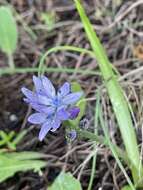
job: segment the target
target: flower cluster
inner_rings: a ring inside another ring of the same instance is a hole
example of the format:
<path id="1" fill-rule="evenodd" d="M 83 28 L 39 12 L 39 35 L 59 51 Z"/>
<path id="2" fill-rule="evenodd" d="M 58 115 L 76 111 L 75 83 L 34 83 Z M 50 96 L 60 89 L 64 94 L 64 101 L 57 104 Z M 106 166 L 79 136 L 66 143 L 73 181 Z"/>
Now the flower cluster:
<path id="1" fill-rule="evenodd" d="M 23 94 L 27 97 L 23 99 L 25 100 L 24 101 L 29 104 L 30 104 L 33 109 L 37 112 L 29 116 L 28 121 L 33 124 L 39 124 L 41 125 L 41 129 L 39 135 L 39 140 L 42 141 L 48 132 L 51 131 L 53 132 L 57 130 L 60 126 L 63 120 L 64 121 L 70 119 L 75 119 L 80 111 L 80 109 L 74 105 L 81 97 L 83 93 L 82 92 L 78 92 L 72 93 L 71 90 L 71 85 L 67 82 L 66 82 L 61 86 L 57 92 L 56 91 L 53 85 L 49 79 L 47 77 L 43 76 L 38 77 L 34 76 L 33 75 L 33 80 L 35 87 L 35 91 L 33 92 L 30 90 L 24 87 L 22 89 Z"/>

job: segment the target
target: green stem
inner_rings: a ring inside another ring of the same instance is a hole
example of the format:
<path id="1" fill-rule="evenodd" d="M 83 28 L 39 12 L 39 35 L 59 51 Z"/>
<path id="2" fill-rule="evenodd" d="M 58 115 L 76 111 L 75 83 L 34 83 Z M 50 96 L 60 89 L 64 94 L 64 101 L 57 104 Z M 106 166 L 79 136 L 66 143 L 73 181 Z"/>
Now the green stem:
<path id="1" fill-rule="evenodd" d="M 91 174 L 89 183 L 88 188 L 87 190 L 91 190 L 93 185 L 93 181 L 95 176 L 95 172 L 96 162 L 97 153 L 95 153 L 95 155 L 93 157 L 92 163 Z M 93 151 L 97 150 L 96 149 L 96 143 L 94 146 L 94 150 Z"/>
<path id="2" fill-rule="evenodd" d="M 10 54 L 8 56 L 8 63 L 10 68 L 10 72 L 13 72 L 15 68 L 14 61 L 13 60 L 13 56 L 14 55 Z"/>
<path id="3" fill-rule="evenodd" d="M 26 67 L 28 68 L 14 68 L 12 73 L 11 72 L 11 68 L 6 68 L 0 69 L 0 76 L 5 75 L 3 74 L 8 74 L 21 73 L 25 73 L 38 72 L 39 70 L 38 66 L 37 68 L 32 68 L 28 67 L 30 68 Z M 49 67 L 44 69 L 45 71 L 50 73 L 54 72 L 61 73 L 74 73 L 75 71 L 75 69 L 73 68 L 59 68 L 53 67 Z M 76 72 L 80 74 L 87 75 L 100 75 L 100 73 L 98 72 L 87 69 L 78 69 Z"/>
<path id="4" fill-rule="evenodd" d="M 94 124 L 94 134 L 97 135 L 98 135 L 98 128 L 97 128 L 99 121 L 99 114 L 100 98 L 100 88 L 97 92 L 96 97 L 96 104 L 95 109 Z M 93 181 L 95 176 L 96 167 L 96 163 L 97 151 L 94 150 L 96 150 L 97 146 L 97 142 L 94 142 L 94 147 L 93 151 L 95 151 L 95 153 L 93 156 L 92 165 L 90 178 L 88 188 L 87 190 L 91 190 L 93 185 Z"/>
<path id="5" fill-rule="evenodd" d="M 90 51 L 92 50 L 86 50 L 88 49 L 72 46 L 65 45 L 63 46 L 57 46 L 50 49 L 45 52 L 43 56 L 42 56 L 40 60 L 39 67 L 38 75 L 40 75 L 44 73 L 46 67 L 44 67 L 44 63 L 47 56 L 52 53 L 59 51 L 72 51 L 80 53 L 84 53 L 89 55 L 94 58 L 95 58 L 95 56 L 94 52 Z M 118 75 L 120 75 L 116 68 L 112 65 L 110 65 L 112 70 Z M 77 70 L 75 70 L 76 72 L 77 74 Z"/>

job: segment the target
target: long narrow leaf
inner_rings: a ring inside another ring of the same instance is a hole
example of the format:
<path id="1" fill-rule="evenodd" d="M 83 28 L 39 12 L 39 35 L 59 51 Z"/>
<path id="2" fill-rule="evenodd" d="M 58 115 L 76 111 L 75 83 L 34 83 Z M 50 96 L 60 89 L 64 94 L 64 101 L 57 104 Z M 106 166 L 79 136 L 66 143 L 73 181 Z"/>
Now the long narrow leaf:
<path id="1" fill-rule="evenodd" d="M 104 79 L 106 86 L 116 117 L 122 136 L 126 150 L 128 154 L 129 160 L 130 158 L 132 172 L 134 179 L 135 184 L 139 179 L 138 171 L 139 167 L 140 160 L 136 137 L 131 117 L 127 103 L 120 85 L 117 80 L 116 75 L 115 77 L 114 73 L 111 68 L 111 64 L 108 59 L 106 55 L 105 51 L 96 34 L 87 16 L 86 15 L 84 10 L 79 0 L 75 0 L 75 3 L 86 32 L 86 33 L 91 45 L 94 52 Z"/>

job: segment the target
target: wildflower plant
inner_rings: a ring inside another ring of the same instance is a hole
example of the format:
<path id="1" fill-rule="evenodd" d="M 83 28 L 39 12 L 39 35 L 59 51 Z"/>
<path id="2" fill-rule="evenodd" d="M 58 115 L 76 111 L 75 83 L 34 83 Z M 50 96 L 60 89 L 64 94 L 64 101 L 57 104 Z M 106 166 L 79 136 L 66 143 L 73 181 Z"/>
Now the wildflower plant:
<path id="1" fill-rule="evenodd" d="M 41 129 L 39 135 L 39 140 L 42 141 L 48 132 L 51 131 L 53 132 L 57 130 L 60 126 L 63 121 L 71 120 L 75 119 L 78 115 L 80 111 L 80 109 L 74 104 L 82 97 L 83 93 L 84 92 L 72 92 L 71 89 L 71 85 L 67 82 L 66 82 L 59 88 L 57 92 L 56 92 L 55 88 L 49 79 L 45 76 L 41 76 L 39 77 L 33 76 L 33 80 L 35 87 L 35 91 L 33 92 L 24 87 L 22 89 L 23 94 L 27 97 L 23 99 L 25 102 L 31 105 L 31 107 L 37 112 L 29 116 L 28 121 L 31 123 L 35 124 L 39 124 L 41 125 Z"/>
<path id="2" fill-rule="evenodd" d="M 134 128 L 129 107 L 123 92 L 122 88 L 117 79 L 116 70 L 109 60 L 103 47 L 86 14 L 82 6 L 82 1 L 78 0 L 74 0 L 84 28 L 89 41 L 92 48 L 92 51 L 72 46 L 61 46 L 52 48 L 45 53 L 42 58 L 39 67 L 41 71 L 44 64 L 44 60 L 49 53 L 55 52 L 61 50 L 67 50 L 72 51 L 83 52 L 88 54 L 95 58 L 98 62 L 102 78 L 103 76 L 105 86 L 107 90 L 117 121 L 121 134 L 125 148 L 126 149 L 122 149 L 111 142 L 109 134 L 102 115 L 102 109 L 100 108 L 99 120 L 105 136 L 99 136 L 95 134 L 89 132 L 85 130 L 78 130 L 80 138 L 81 137 L 87 138 L 91 140 L 96 141 L 109 147 L 115 159 L 127 180 L 128 184 L 124 189 L 130 189 L 134 190 L 139 187 L 143 188 L 143 177 L 142 179 L 143 168 L 139 153 L 140 149 L 138 148 L 137 139 Z M 133 182 L 126 172 L 120 160 L 120 158 L 127 164 L 131 171 L 133 179 Z"/>
<path id="3" fill-rule="evenodd" d="M 17 41 L 17 34 L 14 34 L 15 38 L 9 38 L 14 40 L 14 48 L 11 47 L 11 52 L 7 52 L 8 50 L 2 45 L 6 45 L 1 42 L 7 38 L 6 33 L 2 34 L 3 38 L 0 40 L 0 48 L 9 55 L 9 62 L 10 68 L 0 69 L 0 76 L 5 74 L 18 73 L 37 72 L 40 74 L 45 72 L 53 72 L 82 73 L 83 75 L 87 74 L 91 76 L 94 75 L 102 76 L 104 80 L 104 84 L 109 96 L 112 106 L 121 134 L 122 140 L 123 138 L 124 149 L 112 143 L 106 124 L 105 124 L 100 103 L 100 92 L 99 94 L 97 107 L 98 113 L 96 119 L 99 119 L 99 125 L 103 128 L 104 135 L 100 135 L 87 131 L 88 125 L 87 128 L 83 128 L 79 121 L 84 114 L 85 108 L 85 104 L 83 104 L 83 94 L 80 90 L 76 92 L 73 91 L 70 84 L 66 81 L 56 92 L 55 88 L 49 79 L 44 75 L 37 77 L 33 75 L 33 80 L 35 87 L 34 92 L 24 87 L 23 86 L 22 91 L 25 96 L 24 101 L 30 105 L 30 106 L 37 112 L 29 116 L 28 121 L 31 123 L 40 125 L 41 127 L 39 135 L 39 139 L 41 142 L 49 131 L 55 132 L 60 127 L 63 122 L 67 125 L 67 136 L 74 140 L 77 136 L 77 131 L 79 136 L 79 137 L 89 139 L 109 147 L 118 165 L 122 171 L 129 185 L 122 188 L 123 189 L 137 190 L 135 188 L 143 188 L 143 167 L 142 160 L 140 157 L 140 149 L 138 145 L 137 137 L 135 132 L 130 110 L 122 89 L 118 81 L 118 77 L 114 71 L 116 70 L 108 58 L 105 51 L 82 6 L 82 1 L 78 0 L 74 0 L 86 34 L 91 46 L 92 50 L 88 50 L 83 48 L 71 46 L 59 46 L 52 48 L 45 53 L 42 57 L 39 64 L 39 68 L 18 68 L 14 66 L 10 55 L 15 51 L 15 45 Z M 79 53 L 86 53 L 97 60 L 101 73 L 88 69 L 86 70 L 70 68 L 56 68 L 44 66 L 44 61 L 48 54 L 62 50 L 75 51 Z M 121 159 L 127 165 L 131 172 L 132 178 L 129 177 L 122 164 Z M 92 186 L 95 167 L 93 168 L 91 184 L 87 190 L 91 190 Z M 2 8 L 0 14 L 4 15 L 7 11 Z M 79 122 L 82 128 L 78 128 Z M 3 16 L 3 20 L 7 17 Z M 11 41 L 8 45 L 12 45 Z M 78 100 L 82 97 L 81 101 Z M 63 185 L 64 185 L 63 181 L 61 180 Z M 79 102 L 82 102 L 80 105 Z M 0 19 L 2 19 L 2 15 Z"/>

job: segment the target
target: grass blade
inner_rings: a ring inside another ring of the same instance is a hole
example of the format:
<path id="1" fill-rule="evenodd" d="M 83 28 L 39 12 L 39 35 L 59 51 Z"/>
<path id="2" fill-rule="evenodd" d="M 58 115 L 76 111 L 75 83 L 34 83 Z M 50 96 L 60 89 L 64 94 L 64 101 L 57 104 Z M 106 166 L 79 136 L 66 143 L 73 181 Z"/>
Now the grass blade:
<path id="1" fill-rule="evenodd" d="M 96 100 L 95 110 L 94 123 L 94 134 L 97 135 L 98 135 L 98 128 L 97 128 L 99 120 L 99 113 L 100 99 L 100 95 L 99 90 L 97 91 Z M 95 176 L 96 170 L 96 163 L 97 151 L 93 156 L 92 165 L 90 178 L 88 188 L 87 190 L 92 190 L 93 182 Z M 94 142 L 94 150 L 92 151 L 95 151 L 97 147 L 97 142 Z"/>
<path id="2" fill-rule="evenodd" d="M 139 176 L 138 172 L 140 160 L 139 153 L 136 136 L 135 133 L 131 117 L 127 103 L 120 85 L 118 82 L 116 77 L 114 73 L 111 68 L 111 64 L 106 54 L 104 49 L 97 36 L 87 16 L 86 15 L 84 10 L 79 0 L 75 0 L 75 3 L 86 32 L 88 38 L 92 47 L 93 51 L 94 52 L 100 68 L 103 77 L 105 82 L 106 86 L 116 117 L 121 133 L 127 153 L 131 164 L 130 168 L 131 168 L 135 184 L 138 180 L 139 182 Z"/>
<path id="3" fill-rule="evenodd" d="M 104 132 L 105 137 L 107 140 L 107 142 L 114 157 L 117 163 L 124 175 L 131 189 L 132 190 L 136 190 L 132 182 L 131 181 L 130 177 L 129 177 L 124 168 L 124 167 L 121 162 L 116 152 L 116 151 L 113 146 L 110 140 L 110 137 L 107 129 L 107 125 L 106 127 L 103 119 L 103 116 L 101 108 L 100 109 L 99 117 L 101 125 L 101 126 Z"/>

